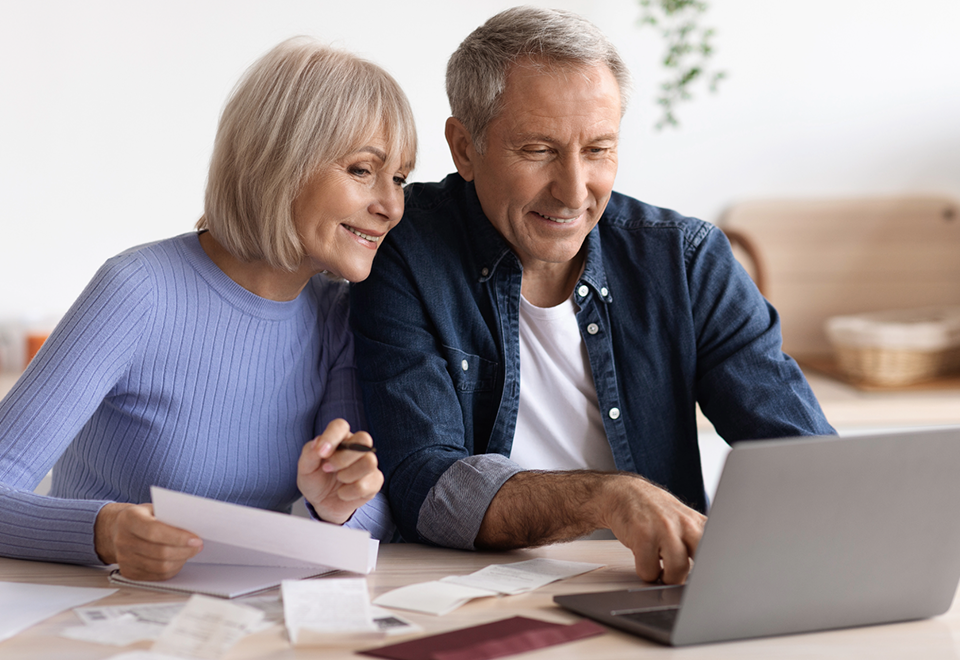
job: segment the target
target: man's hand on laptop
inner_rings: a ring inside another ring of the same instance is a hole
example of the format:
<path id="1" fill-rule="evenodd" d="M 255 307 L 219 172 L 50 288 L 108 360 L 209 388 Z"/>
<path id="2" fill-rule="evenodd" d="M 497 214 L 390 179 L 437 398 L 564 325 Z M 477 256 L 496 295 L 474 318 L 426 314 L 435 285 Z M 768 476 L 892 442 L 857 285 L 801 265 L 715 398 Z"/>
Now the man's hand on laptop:
<path id="1" fill-rule="evenodd" d="M 477 549 L 502 550 L 537 546 L 579 538 L 599 529 L 611 529 L 618 539 L 634 553 L 638 577 L 650 582 L 661 581 L 669 585 L 685 582 L 707 518 L 683 504 L 670 493 L 634 474 L 578 470 L 553 472 L 524 471 L 516 474 L 505 482 L 488 506 L 474 544 Z"/>
<path id="2" fill-rule="evenodd" d="M 679 584 L 684 582 L 691 568 L 696 549 L 703 532 L 707 517 L 682 503 L 670 493 L 635 475 L 620 473 L 607 480 L 602 498 L 604 502 L 600 509 L 604 525 L 613 531 L 617 538 L 634 553 L 637 576 L 648 582 L 661 581 L 666 584 Z"/>

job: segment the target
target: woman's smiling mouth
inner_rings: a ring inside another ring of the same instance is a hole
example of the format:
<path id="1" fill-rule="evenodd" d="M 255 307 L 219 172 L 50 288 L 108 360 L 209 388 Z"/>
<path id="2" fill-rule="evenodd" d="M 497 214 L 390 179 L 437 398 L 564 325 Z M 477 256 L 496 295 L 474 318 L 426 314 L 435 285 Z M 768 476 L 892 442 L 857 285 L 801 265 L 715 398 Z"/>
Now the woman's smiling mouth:
<path id="1" fill-rule="evenodd" d="M 345 224 L 341 225 L 350 232 L 363 239 L 372 243 L 377 244 L 383 236 L 383 234 L 375 235 L 366 233 L 356 228 Z"/>

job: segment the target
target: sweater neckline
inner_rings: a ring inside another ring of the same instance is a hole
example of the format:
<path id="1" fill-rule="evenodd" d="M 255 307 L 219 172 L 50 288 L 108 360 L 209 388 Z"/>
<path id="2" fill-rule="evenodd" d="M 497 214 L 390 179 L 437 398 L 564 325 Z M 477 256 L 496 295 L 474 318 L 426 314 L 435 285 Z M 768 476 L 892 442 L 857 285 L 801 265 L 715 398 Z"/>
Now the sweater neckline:
<path id="1" fill-rule="evenodd" d="M 306 303 L 310 287 L 308 283 L 295 299 L 288 301 L 274 301 L 259 296 L 242 287 L 221 270 L 207 255 L 199 241 L 199 232 L 189 232 L 178 237 L 177 243 L 187 260 L 196 271 L 221 298 L 244 313 L 268 320 L 283 320 L 294 316 Z"/>

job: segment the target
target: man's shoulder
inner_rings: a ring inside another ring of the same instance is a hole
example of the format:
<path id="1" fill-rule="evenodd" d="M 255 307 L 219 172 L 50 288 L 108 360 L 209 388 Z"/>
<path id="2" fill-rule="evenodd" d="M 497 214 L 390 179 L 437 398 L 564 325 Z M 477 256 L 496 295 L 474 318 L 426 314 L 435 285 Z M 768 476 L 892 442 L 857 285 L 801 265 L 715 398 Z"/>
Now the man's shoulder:
<path id="1" fill-rule="evenodd" d="M 678 234 L 688 245 L 698 245 L 715 227 L 711 223 L 679 213 L 673 210 L 652 205 L 618 192 L 613 192 L 601 220 L 601 227 L 614 231 L 632 233 L 639 233 L 651 231 L 659 231 Z"/>
<path id="2" fill-rule="evenodd" d="M 482 252 L 499 249 L 499 237 L 485 219 L 472 183 L 464 181 L 458 174 L 454 173 L 437 183 L 413 183 L 405 188 L 405 208 L 402 220 L 390 233 L 384 247 L 407 254 L 410 259 L 428 255 L 432 261 L 438 261 L 443 253 L 456 253 L 456 259 L 462 258 L 461 251 L 478 249 Z"/>
<path id="3" fill-rule="evenodd" d="M 468 203 L 471 185 L 455 173 L 449 175 L 439 182 L 423 182 L 413 183 L 407 186 L 404 191 L 405 200 L 404 221 L 412 219 L 416 222 L 425 222 L 434 221 L 451 212 L 461 214 L 469 213 Z"/>

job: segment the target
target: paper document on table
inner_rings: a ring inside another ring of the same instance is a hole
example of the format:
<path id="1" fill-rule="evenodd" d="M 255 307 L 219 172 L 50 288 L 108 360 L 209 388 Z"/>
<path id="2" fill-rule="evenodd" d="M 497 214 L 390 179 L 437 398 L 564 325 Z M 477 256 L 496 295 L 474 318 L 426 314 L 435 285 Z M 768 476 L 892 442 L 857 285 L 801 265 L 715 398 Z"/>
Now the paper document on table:
<path id="1" fill-rule="evenodd" d="M 184 607 L 165 628 L 151 649 L 153 652 L 213 660 L 220 657 L 262 620 L 265 615 L 261 610 L 199 595 L 193 595 Z"/>
<path id="2" fill-rule="evenodd" d="M 117 589 L 89 588 L 10 582 L 0 582 L 0 641 L 10 638 L 29 627 L 61 612 L 113 594 Z"/>
<path id="3" fill-rule="evenodd" d="M 124 646 L 144 640 L 151 641 L 156 640 L 164 629 L 185 606 L 185 602 L 169 602 L 165 603 L 134 603 L 125 605 L 80 607 L 72 610 L 85 625 L 68 627 L 60 631 L 60 636 L 72 639 L 108 645 Z M 254 608 L 264 612 L 263 621 L 246 629 L 251 634 L 265 630 L 283 621 L 283 612 L 278 595 L 246 598 L 235 603 Z"/>
<path id="4" fill-rule="evenodd" d="M 193 532 L 204 540 L 206 548 L 190 561 L 201 563 L 307 568 L 319 566 L 365 574 L 375 569 L 378 544 L 367 531 L 346 528 L 336 525 L 177 492 L 153 486 L 151 492 L 155 516 L 161 522 Z"/>
<path id="5" fill-rule="evenodd" d="M 332 641 L 383 636 L 379 628 L 374 624 L 366 581 L 364 578 L 331 578 L 317 581 L 284 581 L 281 586 L 284 615 L 290 641 L 295 646 L 314 644 L 328 644 Z"/>
<path id="6" fill-rule="evenodd" d="M 277 587 L 283 580 L 308 578 L 332 572 L 329 568 L 318 566 L 304 568 L 264 566 L 241 566 L 225 564 L 210 564 L 187 562 L 177 575 L 164 581 L 139 581 L 123 577 L 117 569 L 112 572 L 109 579 L 111 583 L 160 591 L 190 593 L 196 593 L 227 598 L 234 598 L 253 594 Z"/>
<path id="7" fill-rule="evenodd" d="M 373 603 L 380 606 L 413 611 L 442 616 L 458 608 L 467 602 L 475 598 L 498 596 L 498 592 L 466 586 L 438 581 L 433 581 L 404 586 L 385 593 L 376 598 Z"/>
<path id="8" fill-rule="evenodd" d="M 103 645 L 124 646 L 143 641 L 152 641 L 157 639 L 164 629 L 164 625 L 140 622 L 131 617 L 109 620 L 107 621 L 78 626 L 73 626 L 63 629 L 58 633 L 60 637 Z"/>
<path id="9" fill-rule="evenodd" d="M 543 558 L 508 564 L 493 564 L 471 574 L 463 576 L 450 576 L 442 578 L 442 582 L 457 584 L 494 591 L 507 595 L 520 594 L 546 585 L 552 582 L 582 574 L 600 568 L 602 564 L 556 560 Z"/>
<path id="10" fill-rule="evenodd" d="M 383 594 L 374 600 L 375 604 L 387 607 L 423 612 L 440 616 L 450 612 L 474 598 L 524 593 L 558 580 L 575 576 L 603 567 L 599 564 L 538 558 L 510 564 L 490 565 L 466 576 L 447 576 L 438 581 L 409 585 Z"/>

